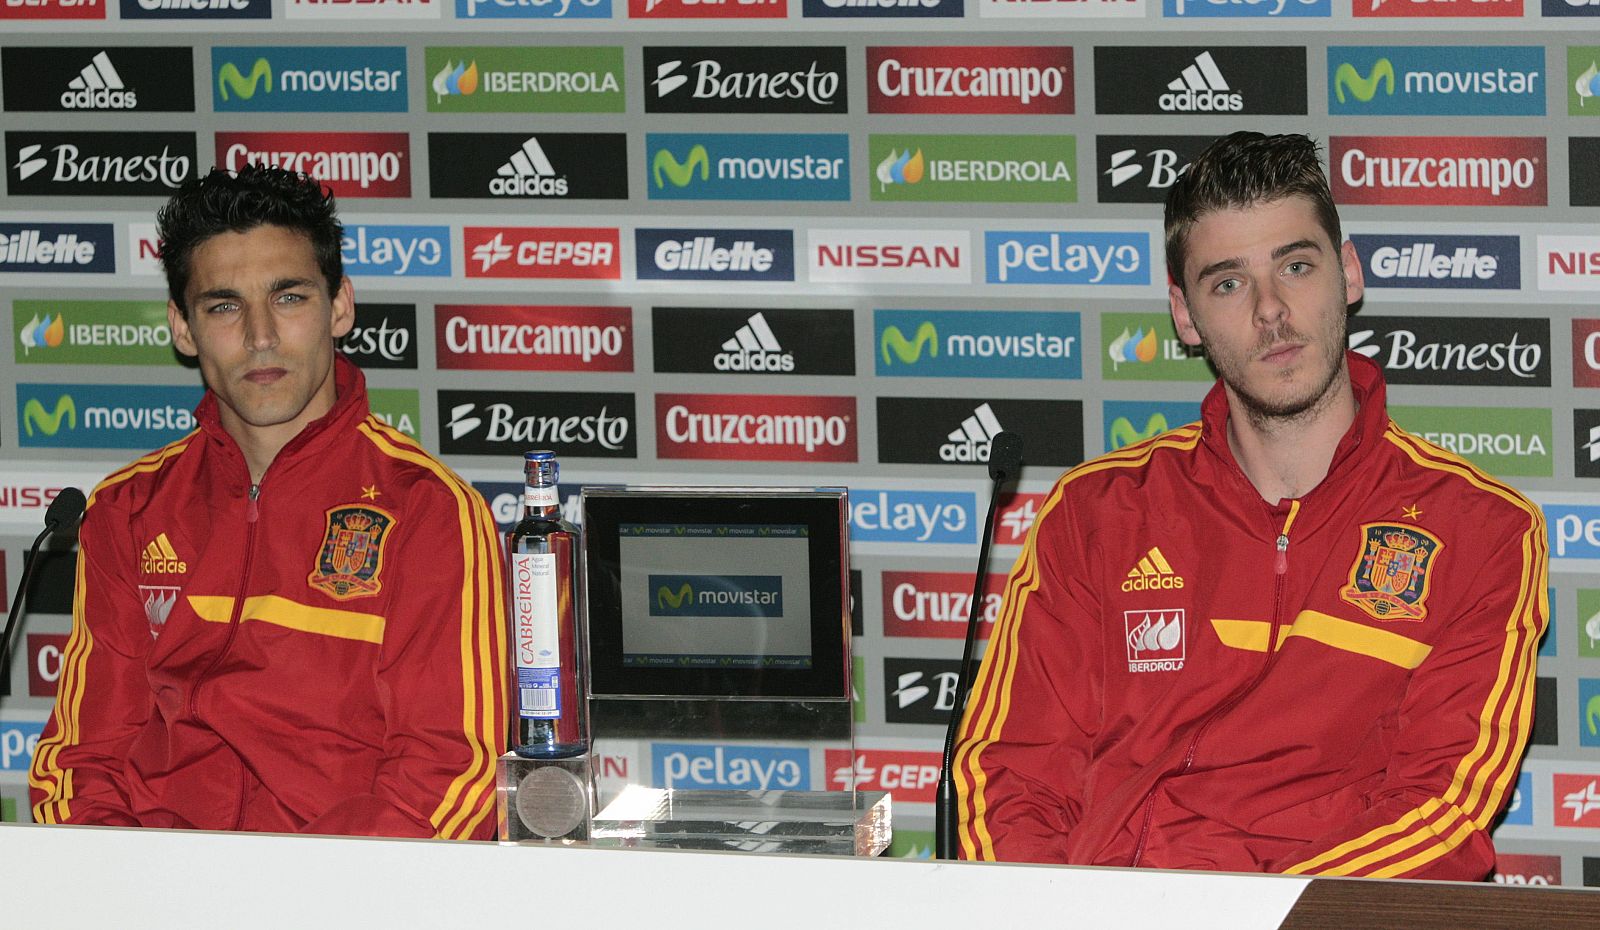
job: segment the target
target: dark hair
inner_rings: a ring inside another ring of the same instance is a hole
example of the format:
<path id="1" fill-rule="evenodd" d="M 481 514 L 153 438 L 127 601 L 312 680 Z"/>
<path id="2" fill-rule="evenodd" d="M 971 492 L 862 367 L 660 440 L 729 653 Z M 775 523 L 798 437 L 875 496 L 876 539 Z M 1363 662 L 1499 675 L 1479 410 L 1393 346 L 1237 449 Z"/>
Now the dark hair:
<path id="1" fill-rule="evenodd" d="M 336 293 L 343 278 L 341 247 L 342 227 L 338 221 L 333 193 L 308 175 L 274 167 L 249 164 L 233 172 L 217 167 L 204 176 L 191 179 L 156 213 L 157 237 L 171 300 L 187 315 L 184 297 L 191 273 L 191 261 L 194 250 L 211 237 L 226 232 L 245 232 L 263 225 L 277 226 L 307 235 L 330 294 Z"/>
<path id="2" fill-rule="evenodd" d="M 1188 236 L 1194 224 L 1209 212 L 1277 201 L 1296 195 L 1307 198 L 1336 250 L 1342 243 L 1339 220 L 1326 177 L 1319 162 L 1318 145 L 1304 134 L 1267 135 L 1242 130 L 1218 139 L 1200 154 L 1169 189 L 1165 207 L 1165 247 L 1168 272 L 1181 289 L 1185 287 L 1183 272 Z"/>

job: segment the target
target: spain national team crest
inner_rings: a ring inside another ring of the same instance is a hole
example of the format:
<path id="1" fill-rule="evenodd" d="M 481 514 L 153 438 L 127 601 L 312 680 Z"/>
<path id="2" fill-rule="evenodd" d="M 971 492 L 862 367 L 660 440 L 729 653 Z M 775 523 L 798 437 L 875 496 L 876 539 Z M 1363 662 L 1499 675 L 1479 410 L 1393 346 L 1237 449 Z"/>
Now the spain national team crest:
<path id="1" fill-rule="evenodd" d="M 1348 585 L 1340 591 L 1341 597 L 1379 621 L 1422 621 L 1426 615 L 1426 603 L 1432 571 L 1443 544 L 1437 537 L 1419 528 L 1395 524 L 1374 523 L 1361 526 L 1363 537 L 1361 551 L 1351 569 Z"/>
<path id="2" fill-rule="evenodd" d="M 350 504 L 329 509 L 324 539 L 320 548 L 315 568 L 308 578 L 309 585 L 336 599 L 345 600 L 376 595 L 382 586 L 379 577 L 382 566 L 383 548 L 395 520 L 391 514 L 375 506 Z"/>

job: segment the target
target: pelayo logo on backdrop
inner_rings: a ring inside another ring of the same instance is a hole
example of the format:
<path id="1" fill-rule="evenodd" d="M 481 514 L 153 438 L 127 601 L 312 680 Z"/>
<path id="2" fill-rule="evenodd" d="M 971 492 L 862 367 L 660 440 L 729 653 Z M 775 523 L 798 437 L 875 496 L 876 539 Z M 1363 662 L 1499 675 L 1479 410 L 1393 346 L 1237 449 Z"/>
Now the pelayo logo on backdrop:
<path id="1" fill-rule="evenodd" d="M 603 19 L 612 17 L 612 0 L 455 0 L 455 15 L 457 19 L 484 19 L 515 18 L 540 19 Z"/>
<path id="2" fill-rule="evenodd" d="M 1449 451 L 1464 457 L 1491 474 L 1502 477 L 1550 477 L 1553 473 L 1551 449 L 1553 433 L 1552 414 L 1550 408 L 1484 408 L 1391 406 L 1390 413 L 1395 422 L 1403 428 Z"/>
<path id="3" fill-rule="evenodd" d="M 269 19 L 271 15 L 271 0 L 120 0 L 120 17 L 124 20 L 155 19 Z"/>
<path id="4" fill-rule="evenodd" d="M 764 375 L 851 375 L 855 374 L 853 312 L 848 309 L 817 309 L 786 306 L 768 311 L 747 308 L 652 307 L 652 339 L 656 372 Z"/>
<path id="5" fill-rule="evenodd" d="M 1521 288 L 1520 239 L 1516 236 L 1483 236 L 1428 234 L 1351 234 L 1349 238 L 1365 264 L 1364 277 L 1368 287 L 1381 288 L 1474 289 L 1516 290 Z"/>
<path id="6" fill-rule="evenodd" d="M 988 378 L 1077 379 L 1083 377 L 1080 344 L 1081 326 L 1079 313 L 987 310 L 875 310 L 874 317 L 875 373 L 881 377 L 965 377 Z"/>
<path id="7" fill-rule="evenodd" d="M 852 488 L 850 500 L 851 536 L 854 542 L 927 543 L 973 544 L 977 542 L 979 530 L 975 495 L 968 492 Z"/>
<path id="8" fill-rule="evenodd" d="M 248 163 L 265 164 L 305 173 L 324 183 L 339 197 L 408 197 L 412 194 L 409 161 L 409 134 L 404 132 L 316 132 L 294 133 L 264 132 L 216 132 L 215 137 L 216 158 L 219 165 L 233 172 Z"/>
<path id="9" fill-rule="evenodd" d="M 854 397 L 761 395 L 660 394 L 656 396 L 657 454 L 660 459 L 700 459 L 754 461 L 804 461 L 857 462 L 856 409 Z"/>
<path id="10" fill-rule="evenodd" d="M 164 301 L 87 301 L 18 300 L 13 303 L 14 358 L 18 364 L 155 365 L 176 366 L 179 360 L 172 348 Z"/>
<path id="11" fill-rule="evenodd" d="M 1163 0 L 1163 16 L 1169 18 L 1331 18 L 1332 0 Z"/>
<path id="12" fill-rule="evenodd" d="M 0 70 L 4 83 L 4 109 L 13 112 L 189 112 L 195 110 L 192 83 L 193 49 L 178 47 L 12 47 L 5 48 Z"/>
<path id="13" fill-rule="evenodd" d="M 1077 202 L 1076 141 L 1074 136 L 1024 135 L 869 135 L 869 161 L 873 166 L 868 184 L 874 201 L 990 202 L 1035 202 L 1070 203 Z"/>
<path id="14" fill-rule="evenodd" d="M 1336 201 L 1345 204 L 1397 204 L 1439 206 L 1542 206 L 1547 203 L 1546 140 L 1542 137 L 1416 137 L 1332 136 L 1328 140 L 1332 190 Z"/>
<path id="15" fill-rule="evenodd" d="M 1032 231 L 989 231 L 984 233 L 988 284 L 1149 285 L 1151 281 L 1150 262 L 1150 235 L 1144 232 Z"/>
<path id="16" fill-rule="evenodd" d="M 1545 115 L 1545 48 L 1538 46 L 1507 46 L 1485 47 L 1461 46 L 1330 46 L 1327 55 L 1328 81 L 1328 112 L 1332 115 L 1473 115 L 1540 116 Z"/>
<path id="17" fill-rule="evenodd" d="M 936 46 L 920 47 L 891 46 L 867 48 L 868 108 L 871 113 L 949 113 L 1067 115 L 1074 112 L 1073 49 L 1064 46 L 994 47 Z"/>
<path id="18" fill-rule="evenodd" d="M 429 133 L 430 193 L 432 197 L 546 199 L 627 199 L 628 191 L 625 133 L 540 133 L 535 134 L 515 133 Z"/>
<path id="19" fill-rule="evenodd" d="M 213 110 L 221 112 L 406 112 L 408 103 L 405 48 L 396 46 L 284 47 L 258 46 L 217 46 L 211 52 Z"/>
<path id="20" fill-rule="evenodd" d="M 622 49 L 618 47 L 451 47 L 428 47 L 425 51 L 425 71 L 430 77 L 427 107 L 430 112 L 525 112 L 622 113 L 625 106 Z"/>
<path id="21" fill-rule="evenodd" d="M 811 790 L 810 751 L 803 748 L 742 745 L 705 745 L 674 743 L 654 743 L 651 750 L 653 786 L 663 788 L 742 790 Z"/>
<path id="22" fill-rule="evenodd" d="M 203 395 L 200 387 L 129 385 L 39 384 L 20 383 L 17 387 L 17 415 L 19 442 L 22 447 L 148 449 L 174 441 L 196 427 L 192 411 Z"/>
<path id="23" fill-rule="evenodd" d="M 45 223 L 0 223 L 0 272 L 20 272 L 89 273 L 110 274 L 115 272 L 114 232 L 111 224 Z"/>
<path id="24" fill-rule="evenodd" d="M 448 226 L 420 226 L 364 224 L 345 224 L 341 243 L 341 249 L 345 274 L 352 276 L 414 277 L 447 277 L 451 276 L 450 231 Z"/>
<path id="25" fill-rule="evenodd" d="M 803 16 L 807 18 L 882 17 L 961 17 L 964 13 L 962 0 L 803 0 Z"/>
<path id="26" fill-rule="evenodd" d="M 28 132 L 10 131 L 5 133 L 8 191 L 11 195 L 98 196 L 169 196 L 195 171 L 196 155 L 195 133 L 167 132 Z"/>
<path id="27" fill-rule="evenodd" d="M 844 134 L 666 133 L 649 133 L 646 137 L 646 182 L 650 199 L 693 200 L 757 200 L 842 201 L 850 200 L 849 137 Z"/>
<path id="28" fill-rule="evenodd" d="M 1436 317 L 1389 317 L 1361 314 L 1351 318 L 1349 325 L 1349 349 L 1380 364 L 1389 384 L 1427 384 L 1493 387 L 1504 386 L 1550 386 L 1550 322 L 1548 318 Z"/>
<path id="29" fill-rule="evenodd" d="M 629 307 L 453 305 L 440 305 L 435 308 L 437 366 L 441 369 L 528 371 L 591 371 L 624 372 L 633 370 L 632 314 Z"/>
<path id="30" fill-rule="evenodd" d="M 644 47 L 645 112 L 654 113 L 843 113 L 848 111 L 848 82 L 844 48 L 840 47 L 728 47 L 709 46 L 703 47 Z"/>
<path id="31" fill-rule="evenodd" d="M 635 232 L 636 277 L 645 280 L 793 281 L 794 277 L 793 233 L 789 230 L 731 229 L 640 229 Z"/>

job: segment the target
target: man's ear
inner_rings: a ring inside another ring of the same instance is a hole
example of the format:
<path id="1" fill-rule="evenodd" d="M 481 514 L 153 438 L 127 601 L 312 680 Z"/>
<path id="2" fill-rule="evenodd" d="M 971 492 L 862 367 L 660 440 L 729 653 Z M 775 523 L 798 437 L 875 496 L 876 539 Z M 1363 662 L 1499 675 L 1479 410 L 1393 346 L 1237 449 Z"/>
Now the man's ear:
<path id="1" fill-rule="evenodd" d="M 1178 283 L 1169 284 L 1169 305 L 1175 328 L 1180 339 L 1185 344 L 1191 346 L 1200 346 L 1203 340 L 1193 322 L 1184 293 Z"/>
<path id="2" fill-rule="evenodd" d="M 198 357 L 198 349 L 183 310 L 173 301 L 169 299 L 167 306 L 167 313 L 169 325 L 172 335 L 173 344 L 181 354 L 191 357 Z"/>
<path id="3" fill-rule="evenodd" d="M 1345 278 L 1346 306 L 1355 304 L 1364 295 L 1364 275 L 1362 263 L 1352 242 L 1346 239 L 1341 248 L 1341 262 Z"/>
<path id="4" fill-rule="evenodd" d="M 331 334 L 336 340 L 348 334 L 353 326 L 355 318 L 355 303 L 351 279 L 347 276 L 342 278 L 337 291 L 332 295 Z"/>

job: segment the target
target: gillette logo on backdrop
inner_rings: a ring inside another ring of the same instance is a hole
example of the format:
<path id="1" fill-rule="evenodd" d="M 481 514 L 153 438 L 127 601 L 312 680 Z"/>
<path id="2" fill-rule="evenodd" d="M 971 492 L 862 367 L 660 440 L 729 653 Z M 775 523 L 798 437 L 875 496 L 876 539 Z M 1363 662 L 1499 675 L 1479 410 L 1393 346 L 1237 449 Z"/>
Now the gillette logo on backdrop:
<path id="1" fill-rule="evenodd" d="M 1351 234 L 1350 239 L 1364 263 L 1364 276 L 1368 287 L 1397 288 L 1516 290 L 1520 288 L 1520 239 L 1516 236 Z"/>
<path id="2" fill-rule="evenodd" d="M 635 249 L 638 279 L 647 280 L 793 281 L 793 233 L 788 230 L 678 229 L 641 229 L 636 230 Z"/>
<path id="3" fill-rule="evenodd" d="M 271 15 L 271 0 L 121 0 L 120 17 L 124 20 L 151 19 L 269 19 Z"/>
<path id="4" fill-rule="evenodd" d="M 108 224 L 48 223 L 0 223 L 0 272 L 83 272 L 109 274 L 115 272 L 113 227 Z"/>
<path id="5" fill-rule="evenodd" d="M 963 13 L 963 0 L 803 0 L 803 16 L 807 18 L 875 17 L 961 17 Z"/>

